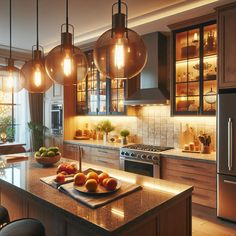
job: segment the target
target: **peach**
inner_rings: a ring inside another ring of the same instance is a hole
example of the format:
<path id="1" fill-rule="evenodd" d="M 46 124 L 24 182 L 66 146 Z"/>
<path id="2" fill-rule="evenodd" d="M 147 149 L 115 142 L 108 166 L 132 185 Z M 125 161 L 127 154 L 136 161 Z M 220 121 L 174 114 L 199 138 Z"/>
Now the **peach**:
<path id="1" fill-rule="evenodd" d="M 109 176 L 106 172 L 104 172 L 98 175 L 98 179 L 100 184 L 103 185 L 103 180 L 110 177 Z"/>
<path id="2" fill-rule="evenodd" d="M 84 173 L 77 173 L 74 177 L 74 184 L 76 185 L 80 185 L 78 186 L 84 185 L 86 181 L 86 177 Z"/>
<path id="3" fill-rule="evenodd" d="M 114 191 L 116 189 L 117 185 L 117 180 L 114 178 L 109 178 L 106 183 L 106 189 L 110 191 Z"/>
<path id="4" fill-rule="evenodd" d="M 96 172 L 92 171 L 88 173 L 86 177 L 87 180 L 91 179 L 95 179 L 98 183 L 98 176 Z"/>
<path id="5" fill-rule="evenodd" d="M 65 175 L 62 174 L 58 174 L 55 179 L 56 182 L 61 183 L 65 182 Z"/>
<path id="6" fill-rule="evenodd" d="M 102 184 L 105 188 L 107 186 L 107 182 L 109 179 L 110 178 L 105 178 L 102 183 Z"/>
<path id="7" fill-rule="evenodd" d="M 98 184 L 96 180 L 94 179 L 88 179 L 85 184 L 86 189 L 90 192 L 95 192 L 97 188 Z"/>

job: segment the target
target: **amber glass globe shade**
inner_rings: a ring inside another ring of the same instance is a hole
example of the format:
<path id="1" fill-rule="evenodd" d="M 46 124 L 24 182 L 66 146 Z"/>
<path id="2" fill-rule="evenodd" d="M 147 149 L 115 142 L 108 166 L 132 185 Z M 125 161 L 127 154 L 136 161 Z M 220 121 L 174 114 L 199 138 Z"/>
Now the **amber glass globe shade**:
<path id="1" fill-rule="evenodd" d="M 14 66 L 8 66 L 10 65 L 6 66 L 0 67 L 0 90 L 3 92 L 18 92 L 23 89 L 23 86 L 24 76 L 18 68 Z"/>
<path id="2" fill-rule="evenodd" d="M 73 46 L 72 45 L 70 49 L 65 49 L 60 45 L 51 50 L 47 56 L 45 62 L 46 70 L 50 78 L 57 83 L 61 84 L 62 85 L 75 85 L 77 84 L 79 80 L 83 80 L 86 77 L 88 68 L 87 61 L 85 54 L 77 47 Z"/>
<path id="3" fill-rule="evenodd" d="M 46 72 L 44 65 L 44 60 L 42 59 L 38 61 L 32 60 L 29 61 L 24 64 L 21 70 L 25 77 L 23 85 L 24 88 L 31 93 L 43 93 L 45 92 L 52 86 L 53 82 L 49 77 Z"/>
<path id="4" fill-rule="evenodd" d="M 103 34 L 100 37 L 97 41 L 94 48 L 94 56 L 95 64 L 98 69 L 101 73 L 109 78 L 114 79 L 129 79 L 135 76 L 141 72 L 145 65 L 147 60 L 147 53 L 145 45 L 141 37 L 133 30 L 127 29 L 127 37 L 124 36 L 121 38 L 115 36 L 111 37 L 112 35 L 112 30 L 108 30 Z"/>

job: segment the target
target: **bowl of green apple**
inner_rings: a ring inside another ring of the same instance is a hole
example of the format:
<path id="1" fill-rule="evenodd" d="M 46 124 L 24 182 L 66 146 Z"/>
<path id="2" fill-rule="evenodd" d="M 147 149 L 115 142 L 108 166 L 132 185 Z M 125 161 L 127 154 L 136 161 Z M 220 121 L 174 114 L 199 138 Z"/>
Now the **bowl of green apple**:
<path id="1" fill-rule="evenodd" d="M 48 148 L 44 147 L 40 147 L 40 149 L 36 152 L 35 152 L 34 156 L 36 161 L 40 164 L 44 166 L 50 166 L 58 162 L 61 158 L 61 154 L 58 147 L 50 147 Z"/>

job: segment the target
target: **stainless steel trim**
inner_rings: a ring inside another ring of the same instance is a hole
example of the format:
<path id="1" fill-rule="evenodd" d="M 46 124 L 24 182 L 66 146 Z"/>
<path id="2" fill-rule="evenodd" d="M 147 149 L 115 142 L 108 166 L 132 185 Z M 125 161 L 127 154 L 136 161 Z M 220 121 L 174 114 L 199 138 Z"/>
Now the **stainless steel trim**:
<path id="1" fill-rule="evenodd" d="M 232 141 L 233 142 L 232 138 L 233 140 L 232 129 L 232 119 L 233 118 L 229 117 L 228 124 L 228 168 L 230 172 L 232 169 L 232 145 L 233 147 L 232 143 L 233 145 Z"/>
<path id="2" fill-rule="evenodd" d="M 236 185 L 236 182 L 227 180 L 224 180 L 224 184 L 225 183 Z"/>
<path id="3" fill-rule="evenodd" d="M 150 162 L 148 162 L 140 160 L 134 159 L 134 160 L 123 157 L 120 157 L 121 160 L 129 161 L 133 162 L 137 162 L 151 165 L 154 165 L 154 163 Z"/>
<path id="4" fill-rule="evenodd" d="M 136 160 L 134 160 L 128 159 L 124 157 L 120 156 L 120 169 L 125 171 L 125 162 L 127 161 L 136 162 L 152 165 L 153 167 L 153 177 L 156 178 L 160 178 L 160 165 L 158 164 L 147 162 L 134 159 Z"/>

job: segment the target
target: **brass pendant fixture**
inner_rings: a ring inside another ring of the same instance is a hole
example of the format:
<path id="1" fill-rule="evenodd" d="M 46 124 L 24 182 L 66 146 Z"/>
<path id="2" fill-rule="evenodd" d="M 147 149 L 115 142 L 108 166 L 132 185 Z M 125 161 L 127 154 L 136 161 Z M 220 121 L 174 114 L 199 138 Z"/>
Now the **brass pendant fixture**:
<path id="1" fill-rule="evenodd" d="M 112 28 L 101 35 L 97 41 L 94 48 L 94 56 L 95 64 L 98 69 L 101 73 L 109 78 L 114 79 L 129 79 L 135 76 L 141 72 L 145 65 L 147 60 L 147 53 L 145 45 L 142 39 L 136 32 L 132 30 L 127 28 L 128 7 L 125 3 L 120 0 L 118 2 L 112 5 Z M 125 9 L 125 15 L 122 11 L 122 5 Z M 116 6 L 117 8 L 117 13 L 114 13 Z"/>
<path id="2" fill-rule="evenodd" d="M 10 92 L 15 93 L 13 92 L 18 92 L 23 89 L 23 84 L 24 77 L 20 70 L 16 67 L 14 65 L 14 61 L 12 58 L 12 33 L 12 17 L 11 10 L 12 12 L 11 5 L 11 0 L 9 0 L 10 2 L 10 51 L 7 66 L 4 66 L 0 67 L 0 90 L 3 92 Z"/>
<path id="3" fill-rule="evenodd" d="M 46 66 L 46 70 L 51 79 L 57 83 L 64 85 L 77 85 L 78 81 L 83 79 L 87 76 L 88 65 L 86 57 L 79 47 L 74 46 L 74 30 L 73 25 L 69 24 L 68 17 L 68 0 L 66 0 L 66 24 L 61 25 L 61 44 L 52 49 L 49 53 L 46 58 L 45 64 Z M 63 33 L 63 27 L 66 27 L 66 31 Z M 71 30 L 72 28 L 72 33 L 69 32 L 69 26 Z"/>
<path id="4" fill-rule="evenodd" d="M 37 11 L 36 20 L 36 26 L 37 30 L 36 43 L 37 44 L 32 47 L 32 60 L 29 61 L 24 64 L 22 68 L 22 72 L 25 76 L 23 87 L 31 93 L 43 93 L 45 92 L 52 86 L 53 82 L 49 77 L 46 72 L 45 67 L 45 63 L 43 49 L 39 44 L 38 29 L 38 0 L 36 0 L 36 13 Z"/>

